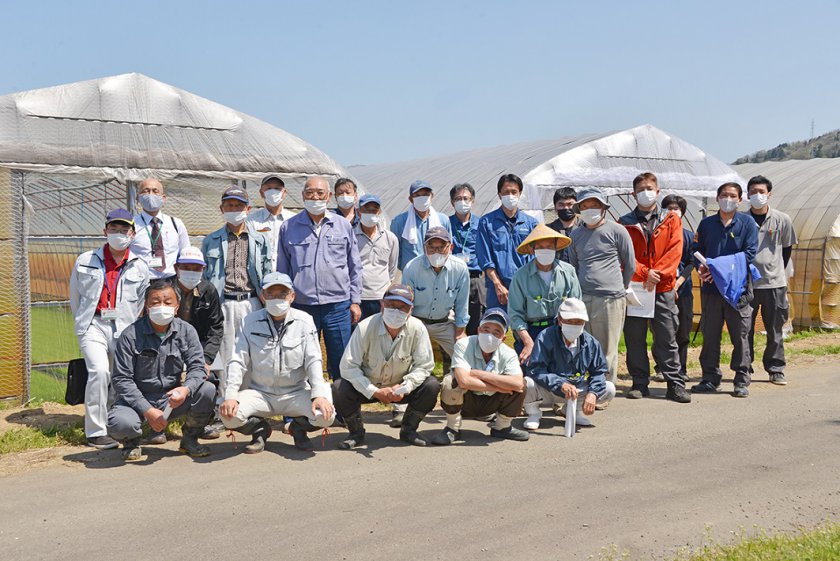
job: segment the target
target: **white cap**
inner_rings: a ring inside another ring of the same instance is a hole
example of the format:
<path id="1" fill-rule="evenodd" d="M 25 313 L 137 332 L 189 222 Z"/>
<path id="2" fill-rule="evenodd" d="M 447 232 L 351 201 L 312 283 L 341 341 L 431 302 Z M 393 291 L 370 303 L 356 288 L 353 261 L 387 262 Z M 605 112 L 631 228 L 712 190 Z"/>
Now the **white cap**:
<path id="1" fill-rule="evenodd" d="M 203 255 L 200 249 L 196 247 L 191 246 L 182 249 L 176 261 L 177 264 L 196 264 L 204 266 L 206 265 Z"/>
<path id="2" fill-rule="evenodd" d="M 586 307 L 582 300 L 575 298 L 566 298 L 560 305 L 558 311 L 558 316 L 562 319 L 580 319 L 585 321 L 589 321 L 589 319 Z"/>

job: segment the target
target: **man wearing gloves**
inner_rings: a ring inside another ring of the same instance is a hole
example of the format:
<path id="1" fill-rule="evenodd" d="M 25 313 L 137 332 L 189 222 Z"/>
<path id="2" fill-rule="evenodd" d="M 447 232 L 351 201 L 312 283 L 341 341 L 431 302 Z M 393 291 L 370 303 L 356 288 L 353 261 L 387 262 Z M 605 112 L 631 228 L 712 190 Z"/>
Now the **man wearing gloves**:
<path id="1" fill-rule="evenodd" d="M 520 414 L 525 396 L 525 383 L 516 353 L 503 342 L 508 325 L 508 316 L 501 308 L 490 308 L 481 319 L 478 334 L 459 340 L 456 344 L 452 363 L 453 373 L 445 375 L 441 388 L 441 403 L 446 415 L 446 427 L 430 441 L 436 445 L 448 445 L 460 439 L 461 418 L 481 418 L 496 415 L 490 433 L 490 437 L 521 441 L 529 440 L 529 433 L 512 427 L 511 420 Z"/>
<path id="2" fill-rule="evenodd" d="M 588 416 L 594 413 L 597 404 L 603 405 L 612 400 L 616 393 L 615 385 L 606 378 L 608 370 L 604 354 L 598 341 L 583 329 L 589 318 L 585 304 L 577 298 L 568 298 L 559 307 L 557 324 L 543 331 L 537 339 L 526 380 L 525 412 L 528 416 L 524 425 L 526 429 L 537 430 L 542 416 L 540 405 L 562 403 L 573 399 L 577 399 L 576 425 L 591 427 L 592 423 Z"/>
<path id="3" fill-rule="evenodd" d="M 323 377 L 321 349 L 312 317 L 302 311 L 290 307 L 295 297 L 294 284 L 287 275 L 277 272 L 264 276 L 261 297 L 265 307 L 245 317 L 242 330 L 237 337 L 235 351 L 228 366 L 220 414 L 226 427 L 251 436 L 253 441 L 245 447 L 245 453 L 257 453 L 263 450 L 272 430 L 267 418 L 281 415 L 293 418 L 290 428 L 296 448 L 310 452 L 313 446 L 307 432 L 331 426 L 335 418 L 330 387 Z"/>
<path id="4" fill-rule="evenodd" d="M 186 227 L 180 219 L 164 214 L 162 209 L 166 201 L 164 186 L 157 179 L 145 179 L 137 186 L 138 202 L 143 211 L 134 217 L 134 221 L 137 234 L 132 240 L 130 250 L 136 255 L 145 261 L 149 268 L 150 278 L 172 278 L 175 274 L 175 263 L 179 252 L 190 245 L 189 237 Z"/>
<path id="5" fill-rule="evenodd" d="M 423 247 L 426 232 L 433 227 L 445 227 L 451 234 L 451 226 L 447 216 L 435 210 L 432 204 L 434 194 L 432 187 L 426 180 L 416 180 L 410 185 L 408 201 L 412 204 L 410 208 L 393 219 L 390 226 L 391 230 L 399 240 L 399 269 L 404 270 L 408 262 L 424 253 Z"/>

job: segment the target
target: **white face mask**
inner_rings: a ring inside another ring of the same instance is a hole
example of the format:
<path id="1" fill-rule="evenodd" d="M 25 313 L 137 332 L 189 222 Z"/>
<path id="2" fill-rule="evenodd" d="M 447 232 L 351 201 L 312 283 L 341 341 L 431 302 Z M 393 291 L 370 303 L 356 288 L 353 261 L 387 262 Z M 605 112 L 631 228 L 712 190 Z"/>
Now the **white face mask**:
<path id="1" fill-rule="evenodd" d="M 420 196 L 413 199 L 412 203 L 414 207 L 417 211 L 424 212 L 428 210 L 431 206 L 431 196 Z"/>
<path id="2" fill-rule="evenodd" d="M 246 219 L 248 214 L 247 210 L 244 210 L 236 212 L 225 212 L 223 213 L 226 223 L 231 224 L 235 226 L 242 224 Z"/>
<path id="3" fill-rule="evenodd" d="M 501 203 L 506 209 L 510 210 L 514 210 L 518 208 L 519 204 L 520 197 L 516 195 L 505 195 L 501 197 Z"/>
<path id="4" fill-rule="evenodd" d="M 564 338 L 569 341 L 575 341 L 579 338 L 582 333 L 584 329 L 584 325 L 574 325 L 570 324 L 562 323 L 561 328 Z"/>
<path id="5" fill-rule="evenodd" d="M 143 194 L 138 197 L 141 207 L 148 212 L 155 212 L 161 209 L 164 203 L 164 199 L 163 196 L 154 194 Z"/>
<path id="6" fill-rule="evenodd" d="M 767 205 L 769 198 L 767 194 L 756 193 L 749 197 L 749 201 L 752 208 L 756 209 L 760 209 Z"/>
<path id="7" fill-rule="evenodd" d="M 478 339 L 479 345 L 482 351 L 489 354 L 495 352 L 499 348 L 502 343 L 502 340 L 489 333 L 478 333 Z"/>
<path id="8" fill-rule="evenodd" d="M 163 326 L 169 325 L 173 320 L 175 316 L 175 307 L 160 305 L 161 306 L 150 307 L 148 310 L 149 319 L 155 324 Z"/>
<path id="9" fill-rule="evenodd" d="M 380 221 L 380 215 L 376 214 L 368 213 L 361 213 L 360 218 L 362 225 L 369 228 L 378 225 Z"/>
<path id="10" fill-rule="evenodd" d="M 541 265 L 546 266 L 551 264 L 554 262 L 556 255 L 556 251 L 552 249 L 535 249 L 534 254 L 537 262 Z"/>
<path id="11" fill-rule="evenodd" d="M 203 276 L 203 272 L 197 271 L 180 270 L 178 273 L 178 280 L 184 287 L 188 289 L 192 289 L 196 287 L 200 282 Z"/>
<path id="12" fill-rule="evenodd" d="M 107 236 L 107 241 L 110 246 L 114 249 L 120 251 L 124 250 L 129 246 L 131 242 L 131 238 L 127 234 L 115 233 L 108 233 Z"/>
<path id="13" fill-rule="evenodd" d="M 269 189 L 264 192 L 263 197 L 266 205 L 273 207 L 277 207 L 283 202 L 284 198 L 284 192 L 280 190 L 274 189 Z"/>
<path id="14" fill-rule="evenodd" d="M 657 192 L 650 190 L 644 190 L 636 193 L 635 195 L 638 205 L 645 208 L 649 207 L 655 203 L 657 199 Z"/>
<path id="15" fill-rule="evenodd" d="M 282 317 L 286 315 L 290 307 L 291 303 L 289 300 L 283 299 L 270 299 L 265 302 L 266 309 L 271 316 Z"/>
<path id="16" fill-rule="evenodd" d="M 602 209 L 591 209 L 581 210 L 580 213 L 581 220 L 586 224 L 592 226 L 596 224 L 601 221 L 602 215 Z"/>
<path id="17" fill-rule="evenodd" d="M 467 214 L 471 211 L 472 203 L 471 201 L 456 201 L 454 206 L 456 213 L 463 215 Z"/>
<path id="18" fill-rule="evenodd" d="M 726 198 L 722 199 L 718 199 L 719 209 L 725 213 L 730 213 L 735 211 L 739 205 L 739 201 L 737 199 Z"/>
<path id="19" fill-rule="evenodd" d="M 351 208 L 355 202 L 355 197 L 352 195 L 342 195 L 336 197 L 338 207 L 344 210 Z"/>
<path id="20" fill-rule="evenodd" d="M 393 329 L 398 329 L 403 327 L 407 321 L 409 314 L 395 308 L 384 308 L 382 315 L 384 323 L 389 327 Z"/>
<path id="21" fill-rule="evenodd" d="M 427 254 L 427 257 L 432 267 L 438 268 L 443 266 L 448 258 L 448 254 L 433 253 L 435 254 Z"/>
<path id="22" fill-rule="evenodd" d="M 321 200 L 304 200 L 304 206 L 305 210 L 312 215 L 319 216 L 326 213 L 327 205 L 327 201 Z"/>

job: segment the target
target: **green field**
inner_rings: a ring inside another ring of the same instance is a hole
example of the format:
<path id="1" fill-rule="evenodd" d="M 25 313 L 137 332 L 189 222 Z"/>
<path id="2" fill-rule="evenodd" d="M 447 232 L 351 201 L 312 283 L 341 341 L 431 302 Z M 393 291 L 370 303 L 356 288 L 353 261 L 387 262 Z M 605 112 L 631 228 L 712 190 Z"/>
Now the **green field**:
<path id="1" fill-rule="evenodd" d="M 675 557 L 675 561 L 835 561 L 840 559 L 840 526 L 835 523 L 795 534 L 771 534 L 763 533 L 743 540 L 731 546 L 707 545 L 697 551 Z"/>
<path id="2" fill-rule="evenodd" d="M 32 341 L 32 362 L 36 364 L 43 363 L 62 362 L 81 357 L 77 339 L 74 333 L 74 327 L 73 317 L 68 307 L 33 307 L 31 315 Z"/>

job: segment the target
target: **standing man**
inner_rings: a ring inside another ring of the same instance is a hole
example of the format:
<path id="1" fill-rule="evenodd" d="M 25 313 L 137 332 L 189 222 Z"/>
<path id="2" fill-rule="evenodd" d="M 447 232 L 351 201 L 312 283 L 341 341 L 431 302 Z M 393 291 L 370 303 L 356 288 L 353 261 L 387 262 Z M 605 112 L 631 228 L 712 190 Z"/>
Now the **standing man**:
<path id="1" fill-rule="evenodd" d="M 717 393 L 722 379 L 720 367 L 720 349 L 723 324 L 726 323 L 733 349 L 729 368 L 735 371 L 733 397 L 745 398 L 749 395 L 751 357 L 749 345 L 749 335 L 753 310 L 746 292 L 735 307 L 729 304 L 721 294 L 715 284 L 707 266 L 701 264 L 697 269 L 702 281 L 701 294 L 703 343 L 699 359 L 703 377 L 702 381 L 691 388 L 692 393 Z M 755 221 L 747 214 L 738 213 L 737 209 L 742 197 L 742 187 L 737 183 L 723 183 L 717 191 L 718 212 L 703 219 L 698 226 L 691 249 L 706 258 L 743 253 L 749 266 L 754 260 L 757 252 L 758 228 Z"/>
<path id="2" fill-rule="evenodd" d="M 362 271 L 361 318 L 362 320 L 380 311 L 380 302 L 385 291 L 396 279 L 399 254 L 399 242 L 396 236 L 381 225 L 381 200 L 377 195 L 366 194 L 359 198 L 359 223 L 354 227 Z"/>
<path id="3" fill-rule="evenodd" d="M 414 298 L 413 290 L 408 285 L 394 284 L 388 288 L 382 301 L 382 311 L 362 321 L 354 332 L 341 360 L 341 377 L 333 381 L 333 393 L 337 414 L 344 418 L 350 434 L 339 446 L 343 449 L 351 449 L 364 443 L 366 433 L 361 414 L 361 404 L 377 402 L 388 404 L 404 402 L 407 407 L 400 431 L 400 439 L 412 445 L 424 446 L 428 443 L 417 431 L 421 421 L 435 406 L 441 383 L 432 374 L 434 360 L 428 334 L 422 323 L 411 315 Z"/>
<path id="4" fill-rule="evenodd" d="M 691 248 L 694 234 L 689 228 L 683 228 L 683 252 L 680 263 L 679 274 L 675 283 L 678 312 L 678 327 L 676 339 L 680 360 L 680 376 L 684 382 L 688 381 L 687 368 L 687 355 L 693 323 L 694 313 L 694 306 L 692 273 L 694 269 L 694 260 Z M 671 194 L 665 197 L 662 202 L 662 207 L 676 214 L 682 219 L 685 215 L 687 210 L 687 202 L 683 197 Z"/>
<path id="5" fill-rule="evenodd" d="M 87 445 L 99 449 L 117 448 L 118 443 L 107 434 L 107 403 L 116 341 L 123 331 L 136 320 L 143 308 L 143 297 L 149 282 L 149 271 L 146 263 L 128 250 L 135 233 L 133 216 L 125 209 L 114 209 L 106 215 L 104 233 L 108 242 L 99 249 L 81 254 L 75 262 L 70 279 L 70 306 L 75 322 L 75 330 L 88 373 L 85 395 L 84 427 Z"/>
<path id="6" fill-rule="evenodd" d="M 296 448 L 310 452 L 313 448 L 308 432 L 330 426 L 335 419 L 330 385 L 323 378 L 321 346 L 313 321 L 307 313 L 290 307 L 295 297 L 293 283 L 287 275 L 275 272 L 263 277 L 261 298 L 265 308 L 253 312 L 245 318 L 243 328 L 236 340 L 236 349 L 229 363 L 220 414 L 227 428 L 252 436 L 252 442 L 245 447 L 245 454 L 262 452 L 272 431 L 268 417 L 284 415 L 293 418 L 290 429 Z"/>
<path id="7" fill-rule="evenodd" d="M 150 278 L 170 278 L 175 276 L 174 266 L 179 252 L 190 245 L 187 229 L 180 219 L 164 214 L 161 210 L 167 200 L 163 186 L 157 179 L 145 179 L 137 187 L 138 203 L 143 211 L 133 218 L 138 235 L 134 236 L 130 248 L 133 254 L 144 260 L 149 268 Z"/>
<path id="8" fill-rule="evenodd" d="M 554 206 L 558 218 L 554 221 L 547 225 L 559 233 L 569 237 L 573 228 L 580 224 L 576 216 L 574 208 L 576 201 L 576 192 L 570 187 L 563 187 L 556 190 L 553 197 Z M 568 262 L 568 252 L 565 248 L 557 252 L 557 257 L 563 261 Z"/>
<path id="9" fill-rule="evenodd" d="M 433 191 L 431 185 L 423 180 L 416 180 L 410 185 L 408 199 L 412 206 L 406 211 L 396 216 L 391 222 L 390 229 L 397 237 L 400 243 L 399 269 L 404 270 L 408 262 L 424 253 L 423 247 L 425 235 L 429 228 L 442 226 L 451 232 L 451 228 L 448 218 L 442 213 L 438 212 L 432 207 Z"/>
<path id="10" fill-rule="evenodd" d="M 284 208 L 284 202 L 287 191 L 283 180 L 277 175 L 267 175 L 262 181 L 260 187 L 260 194 L 264 202 L 264 208 L 252 211 L 248 216 L 247 221 L 252 228 L 266 238 L 267 244 L 267 250 L 271 264 L 270 271 L 276 270 L 277 244 L 280 224 L 292 217 L 296 214 Z"/>
<path id="11" fill-rule="evenodd" d="M 536 219 L 519 210 L 519 203 L 523 188 L 522 180 L 514 174 L 507 174 L 500 177 L 497 184 L 497 194 L 501 202 L 501 207 L 483 216 L 479 221 L 476 254 L 479 267 L 484 271 L 487 294 L 485 303 L 488 308 L 506 308 L 508 301 L 508 288 L 515 272 L 531 258 L 520 254 L 515 250 L 538 224 Z"/>
<path id="12" fill-rule="evenodd" d="M 303 195 L 305 210 L 282 224 L 280 228 L 277 271 L 287 275 L 293 280 L 295 288 L 295 307 L 306 312 L 313 318 L 318 335 L 323 334 L 327 355 L 327 368 L 331 379 L 340 378 L 339 366 L 342 354 L 350 338 L 351 326 L 360 320 L 361 308 L 362 273 L 356 237 L 348 221 L 327 210 L 330 193 L 329 183 L 322 177 L 311 177 L 304 184 Z"/>
<path id="13" fill-rule="evenodd" d="M 582 292 L 582 299 L 588 309 L 587 331 L 597 339 L 605 354 L 609 371 L 608 380 L 614 384 L 617 376 L 618 356 L 618 345 L 624 324 L 626 308 L 626 290 L 636 269 L 633 244 L 626 228 L 606 218 L 606 212 L 609 206 L 601 190 L 595 187 L 586 187 L 578 193 L 578 210 L 583 224 L 572 231 L 568 255 L 570 264 L 576 269 Z"/>
<path id="14" fill-rule="evenodd" d="M 470 286 L 469 309 L 470 321 L 467 326 L 466 331 L 467 335 L 473 335 L 477 334 L 478 323 L 483 313 L 486 300 L 486 289 L 483 272 L 479 266 L 476 254 L 476 245 L 478 226 L 480 217 L 471 212 L 475 194 L 474 188 L 468 183 L 455 185 L 450 191 L 450 199 L 455 211 L 449 218 L 453 239 L 453 256 L 463 260 L 467 264 L 470 277 Z"/>
<path id="15" fill-rule="evenodd" d="M 790 259 L 792 248 L 798 241 L 790 218 L 787 214 L 769 207 L 769 200 L 772 195 L 772 182 L 764 176 L 755 176 L 750 179 L 747 186 L 750 205 L 750 215 L 758 226 L 757 251 L 754 262 L 762 277 L 754 283 L 753 309 L 749 334 L 750 357 L 754 359 L 754 341 L 755 325 L 760 307 L 762 319 L 767 335 L 766 346 L 763 355 L 763 365 L 771 383 L 778 385 L 786 385 L 784 370 L 785 364 L 783 328 L 788 318 L 789 308 L 787 296 L 787 279 L 786 268 Z"/>
<path id="16" fill-rule="evenodd" d="M 619 219 L 620 224 L 624 225 L 630 235 L 635 253 L 635 270 L 631 280 L 643 283 L 643 290 L 655 291 L 654 318 L 627 316 L 624 323 L 624 336 L 626 348 L 626 364 L 632 379 L 632 385 L 626 397 L 633 399 L 640 399 L 649 395 L 650 369 L 647 340 L 648 327 L 650 323 L 653 339 L 652 354 L 667 384 L 666 399 L 681 403 L 690 403 L 691 397 L 685 391 L 685 382 L 680 376 L 679 350 L 677 345 L 678 315 L 675 287 L 683 251 L 683 232 L 681 222 L 678 216 L 666 209 L 660 209 L 657 203 L 659 188 L 657 178 L 653 173 L 645 172 L 633 179 L 633 193 L 637 203 L 636 208 Z"/>
<path id="17" fill-rule="evenodd" d="M 339 178 L 334 185 L 334 194 L 337 205 L 336 214 L 344 218 L 354 227 L 359 223 L 359 214 L 356 207 L 357 201 L 357 187 L 354 181 L 348 178 Z"/>
<path id="18" fill-rule="evenodd" d="M 271 260 L 267 253 L 268 245 L 262 234 L 257 233 L 247 219 L 250 208 L 249 197 L 246 191 L 235 186 L 227 189 L 222 195 L 220 208 L 226 225 L 206 236 L 202 243 L 202 252 L 206 262 L 204 277 L 213 285 L 222 301 L 224 320 L 224 329 L 217 362 L 212 369 L 218 373 L 222 387 L 224 384 L 224 370 L 233 353 L 236 335 L 246 315 L 262 306 L 259 297 L 262 279 L 271 270 Z"/>

